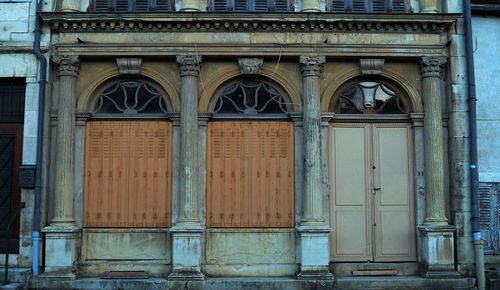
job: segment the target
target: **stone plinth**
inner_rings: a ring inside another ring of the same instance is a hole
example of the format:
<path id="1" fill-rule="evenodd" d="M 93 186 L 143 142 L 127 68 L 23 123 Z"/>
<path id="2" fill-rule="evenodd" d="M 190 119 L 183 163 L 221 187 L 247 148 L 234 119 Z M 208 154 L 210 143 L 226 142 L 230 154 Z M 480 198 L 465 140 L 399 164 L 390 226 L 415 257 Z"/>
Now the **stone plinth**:
<path id="1" fill-rule="evenodd" d="M 334 278 L 332 274 L 329 271 L 329 228 L 315 228 L 299 227 L 297 230 L 300 237 L 299 256 L 301 262 L 300 266 L 300 270 L 297 274 L 297 279 L 318 280 L 330 280 Z"/>
<path id="2" fill-rule="evenodd" d="M 421 275 L 426 278 L 459 278 L 460 274 L 455 271 L 454 254 L 454 233 L 456 230 L 454 226 L 443 226 L 435 227 L 437 226 L 430 227 L 423 226 L 419 227 L 422 238 L 422 264 Z"/>
<path id="3" fill-rule="evenodd" d="M 75 227 L 68 227 L 48 226 L 43 229 L 45 236 L 45 270 L 44 277 L 76 278 L 76 262 L 80 254 L 80 241 L 81 233 L 79 228 Z"/>
<path id="4" fill-rule="evenodd" d="M 167 277 L 172 280 L 204 280 L 204 275 L 201 271 L 201 252 L 202 244 L 201 240 L 203 232 L 203 228 L 194 228 L 190 229 L 184 228 L 177 228 L 175 227 L 171 229 L 172 237 L 172 252 L 173 272 Z"/>

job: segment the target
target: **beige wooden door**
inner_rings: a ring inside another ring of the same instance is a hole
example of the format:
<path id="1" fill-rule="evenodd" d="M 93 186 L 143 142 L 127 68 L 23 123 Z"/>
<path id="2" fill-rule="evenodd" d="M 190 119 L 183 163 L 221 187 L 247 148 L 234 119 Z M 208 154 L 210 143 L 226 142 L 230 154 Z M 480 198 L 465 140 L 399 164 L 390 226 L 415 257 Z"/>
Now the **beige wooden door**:
<path id="1" fill-rule="evenodd" d="M 331 223 L 333 230 L 331 234 L 331 260 L 336 262 L 359 261 L 415 261 L 415 233 L 413 203 L 410 126 L 403 124 L 336 124 L 331 127 L 330 162 L 332 190 L 331 197 Z"/>

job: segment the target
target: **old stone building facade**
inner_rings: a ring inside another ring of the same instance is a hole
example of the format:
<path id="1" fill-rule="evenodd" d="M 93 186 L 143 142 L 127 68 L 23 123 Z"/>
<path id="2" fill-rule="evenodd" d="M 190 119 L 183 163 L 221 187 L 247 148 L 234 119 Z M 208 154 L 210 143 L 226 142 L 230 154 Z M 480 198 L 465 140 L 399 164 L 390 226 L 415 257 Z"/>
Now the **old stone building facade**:
<path id="1" fill-rule="evenodd" d="M 471 209 L 467 87 L 462 1 L 453 0 L 331 1 L 312 0 L 294 1 L 145 1 L 61 0 L 51 12 L 40 12 L 43 23 L 51 33 L 47 132 L 45 173 L 42 210 L 48 217 L 43 225 L 43 253 L 39 265 L 44 273 L 32 279 L 32 287 L 83 287 L 84 277 L 118 277 L 132 273 L 156 277 L 161 285 L 190 280 L 210 288 L 210 277 L 294 277 L 299 281 L 315 281 L 339 288 L 377 286 L 468 289 L 474 287 L 474 256 L 471 225 Z M 373 275 L 391 276 L 370 280 L 356 277 Z"/>

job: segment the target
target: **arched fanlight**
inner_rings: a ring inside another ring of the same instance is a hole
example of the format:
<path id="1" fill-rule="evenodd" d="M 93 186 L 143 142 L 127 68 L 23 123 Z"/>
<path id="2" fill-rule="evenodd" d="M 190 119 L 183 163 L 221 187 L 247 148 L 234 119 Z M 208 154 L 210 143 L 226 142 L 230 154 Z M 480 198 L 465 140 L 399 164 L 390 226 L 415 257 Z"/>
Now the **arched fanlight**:
<path id="1" fill-rule="evenodd" d="M 242 114 L 246 115 L 265 114 L 283 114 L 288 112 L 287 106 L 288 102 L 279 90 L 270 83 L 262 80 L 238 80 L 232 82 L 228 85 L 219 93 L 212 111 L 217 114 Z"/>
<path id="2" fill-rule="evenodd" d="M 345 88 L 338 97 L 334 106 L 334 112 L 343 114 L 406 114 L 410 112 L 409 106 L 399 92 L 384 82 L 369 80 L 371 81 L 359 81 Z"/>
<path id="3" fill-rule="evenodd" d="M 95 115 L 107 114 L 130 116 L 146 114 L 164 114 L 169 111 L 169 107 L 166 101 L 166 96 L 160 89 L 150 82 L 142 79 L 125 79 L 115 81 L 105 87 L 97 97 L 91 112 Z"/>

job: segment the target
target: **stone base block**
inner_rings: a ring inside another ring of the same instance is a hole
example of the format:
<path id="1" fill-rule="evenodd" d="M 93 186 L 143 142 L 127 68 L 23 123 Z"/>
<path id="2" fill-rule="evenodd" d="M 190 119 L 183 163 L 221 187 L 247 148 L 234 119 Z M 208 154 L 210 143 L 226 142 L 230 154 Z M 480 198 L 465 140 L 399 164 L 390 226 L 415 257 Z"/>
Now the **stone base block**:
<path id="1" fill-rule="evenodd" d="M 76 227 L 64 227 L 50 226 L 43 229 L 46 241 L 45 244 L 45 275 L 51 277 L 72 278 L 76 277 L 76 262 L 80 253 L 81 236 L 80 229 Z"/>
<path id="2" fill-rule="evenodd" d="M 313 279 L 311 280 L 324 279 L 329 280 L 333 279 L 333 275 L 329 271 L 329 230 L 326 228 L 315 229 L 305 228 L 299 228 L 298 230 L 300 238 L 300 246 L 299 250 L 300 264 L 300 271 L 296 274 L 298 279 Z"/>
<path id="3" fill-rule="evenodd" d="M 455 227 L 451 226 L 434 226 L 423 226 L 419 227 L 422 238 L 422 263 L 421 276 L 428 278 L 457 278 L 461 275 L 455 270 L 454 255 L 454 237 Z"/>
<path id="4" fill-rule="evenodd" d="M 189 229 L 178 228 L 174 227 L 171 231 L 172 235 L 172 254 L 173 272 L 167 277 L 172 280 L 204 280 L 204 275 L 201 271 L 201 240 L 203 232 L 201 228 Z"/>

